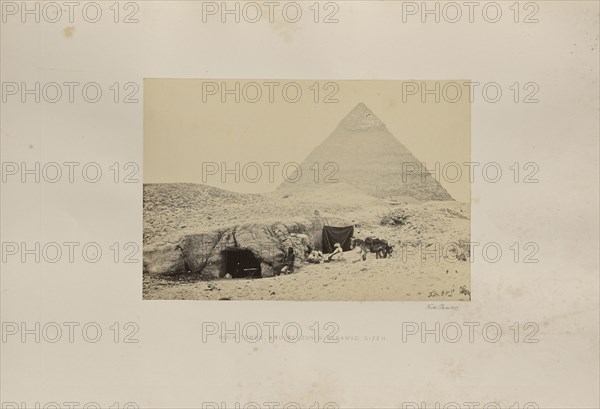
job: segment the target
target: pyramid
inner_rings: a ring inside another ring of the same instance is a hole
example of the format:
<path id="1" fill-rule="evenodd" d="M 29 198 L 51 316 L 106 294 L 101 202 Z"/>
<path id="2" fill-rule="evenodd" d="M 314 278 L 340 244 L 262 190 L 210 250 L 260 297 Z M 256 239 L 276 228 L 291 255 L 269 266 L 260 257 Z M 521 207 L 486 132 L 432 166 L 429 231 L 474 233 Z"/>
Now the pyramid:
<path id="1" fill-rule="evenodd" d="M 289 179 L 297 182 L 285 181 L 278 187 L 279 191 L 305 191 L 333 183 L 343 183 L 359 189 L 373 196 L 385 198 L 412 198 L 420 201 L 437 200 L 454 200 L 433 176 L 421 167 L 421 163 L 399 140 L 394 137 L 383 122 L 363 103 L 359 103 L 338 125 L 328 138 L 310 153 L 301 165 L 301 174 L 290 174 Z M 318 166 L 319 172 L 316 182 L 315 178 L 315 170 Z"/>

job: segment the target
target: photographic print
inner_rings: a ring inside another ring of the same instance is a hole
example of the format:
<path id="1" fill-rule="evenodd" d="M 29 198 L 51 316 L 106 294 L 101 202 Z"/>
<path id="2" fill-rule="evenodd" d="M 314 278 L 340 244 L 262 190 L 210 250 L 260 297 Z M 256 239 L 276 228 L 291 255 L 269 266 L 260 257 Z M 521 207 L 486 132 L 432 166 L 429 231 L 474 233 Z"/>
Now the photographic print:
<path id="1" fill-rule="evenodd" d="M 470 112 L 467 81 L 326 81 L 150 79 L 145 81 L 144 162 L 144 265 L 144 299 L 247 300 L 470 300 L 470 191 L 469 186 Z M 449 102 L 444 96 L 451 92 L 462 97 Z M 438 92 L 442 98 L 426 97 L 427 93 Z"/>

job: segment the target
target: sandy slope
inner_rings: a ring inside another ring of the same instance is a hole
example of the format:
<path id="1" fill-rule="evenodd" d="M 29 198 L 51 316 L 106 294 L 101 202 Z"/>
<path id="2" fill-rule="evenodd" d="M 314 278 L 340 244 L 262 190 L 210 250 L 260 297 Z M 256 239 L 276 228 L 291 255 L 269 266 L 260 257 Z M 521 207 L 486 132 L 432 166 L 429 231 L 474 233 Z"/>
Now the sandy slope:
<path id="1" fill-rule="evenodd" d="M 393 259 L 376 260 L 372 258 L 364 262 L 354 262 L 350 261 L 317 265 L 305 265 L 294 274 L 258 280 L 222 280 L 207 282 L 177 282 L 161 279 L 145 280 L 144 289 L 146 299 L 183 299 L 216 300 L 227 298 L 234 300 L 303 300 L 316 301 L 337 300 L 357 301 L 380 300 L 469 300 L 467 296 L 459 293 L 460 286 L 465 285 L 469 288 L 469 263 L 458 263 L 440 262 L 422 263 L 416 259 L 403 263 Z M 352 253 L 347 258 L 357 259 L 357 253 Z M 448 295 L 441 295 L 443 291 L 450 291 Z"/>

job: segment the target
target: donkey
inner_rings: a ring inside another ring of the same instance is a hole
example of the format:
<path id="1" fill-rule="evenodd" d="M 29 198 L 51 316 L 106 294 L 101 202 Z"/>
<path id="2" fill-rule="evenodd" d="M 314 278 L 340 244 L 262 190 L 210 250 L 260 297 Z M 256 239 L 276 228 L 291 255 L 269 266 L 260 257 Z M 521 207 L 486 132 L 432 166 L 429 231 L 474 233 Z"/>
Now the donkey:
<path id="1" fill-rule="evenodd" d="M 391 246 L 387 240 L 377 238 L 367 237 L 365 240 L 356 238 L 352 240 L 352 247 L 356 248 L 357 246 L 361 248 L 361 252 L 360 253 L 363 261 L 366 260 L 368 252 L 375 253 L 377 259 L 390 257 L 393 252 L 393 246 Z"/>

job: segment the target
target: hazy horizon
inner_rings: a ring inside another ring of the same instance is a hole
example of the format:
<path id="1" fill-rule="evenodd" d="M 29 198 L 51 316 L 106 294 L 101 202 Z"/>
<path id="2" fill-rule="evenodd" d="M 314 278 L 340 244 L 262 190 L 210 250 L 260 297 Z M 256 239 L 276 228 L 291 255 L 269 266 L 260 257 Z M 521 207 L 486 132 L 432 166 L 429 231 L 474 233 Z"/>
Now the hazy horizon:
<path id="1" fill-rule="evenodd" d="M 222 90 L 241 89 L 248 83 L 265 83 L 270 80 L 166 79 L 145 79 L 144 84 L 144 184 L 163 183 L 182 183 L 203 184 L 238 193 L 269 193 L 275 191 L 283 180 L 282 171 L 284 164 L 302 163 L 312 151 L 325 141 L 343 119 L 362 101 L 386 126 L 393 136 L 431 170 L 437 161 L 442 166 L 449 163 L 461 163 L 470 161 L 470 105 L 467 97 L 454 104 L 429 102 L 422 103 L 418 95 L 407 101 L 402 102 L 402 81 L 352 81 L 274 80 L 281 84 L 295 82 L 305 93 L 297 103 L 288 103 L 274 92 L 275 103 L 264 99 L 254 103 L 245 102 L 243 96 L 235 103 L 235 95 L 220 94 L 206 95 L 206 83 L 226 84 Z M 467 177 L 453 183 L 436 178 L 455 200 L 470 202 L 470 185 Z M 233 176 L 225 171 L 234 169 L 237 162 L 241 171 L 247 165 L 251 180 L 255 175 L 256 163 L 264 175 L 254 184 L 241 177 L 238 183 Z M 272 180 L 267 177 L 269 169 L 265 162 L 277 162 Z M 333 90 L 338 103 L 322 103 Z M 319 89 L 319 103 L 314 103 L 315 89 Z M 215 162 L 219 168 L 214 175 L 206 171 L 213 170 Z"/>

